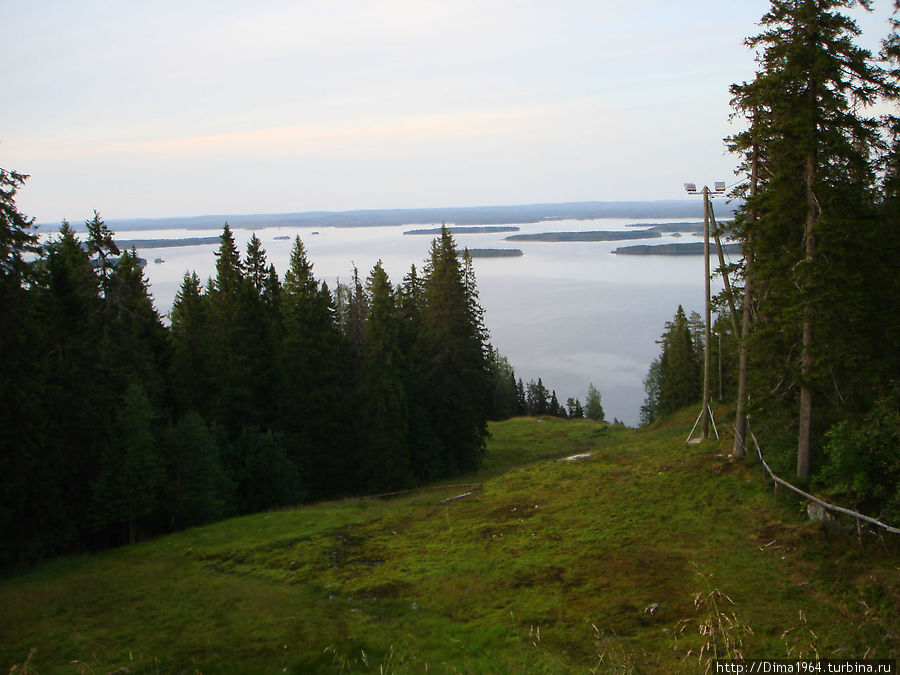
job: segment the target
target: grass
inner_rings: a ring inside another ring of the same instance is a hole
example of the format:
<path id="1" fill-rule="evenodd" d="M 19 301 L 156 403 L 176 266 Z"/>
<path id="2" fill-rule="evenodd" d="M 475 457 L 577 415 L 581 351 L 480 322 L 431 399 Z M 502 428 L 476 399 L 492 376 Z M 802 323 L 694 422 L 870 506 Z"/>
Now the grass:
<path id="1" fill-rule="evenodd" d="M 555 673 L 703 672 L 714 654 L 772 658 L 801 655 L 895 657 L 900 639 L 900 557 L 895 544 L 870 541 L 861 549 L 854 534 L 825 530 L 804 520 L 799 504 L 781 496 L 776 504 L 756 465 L 727 462 L 727 442 L 688 446 L 683 442 L 693 420 L 688 413 L 645 431 L 624 430 L 590 422 L 522 418 L 494 424 L 483 471 L 453 482 L 483 484 L 470 497 L 444 502 L 468 489 L 431 490 L 390 500 L 350 500 L 242 517 L 96 555 L 61 558 L 0 582 L 0 666 L 35 673 L 110 673 L 125 667 L 133 673 L 312 673 L 316 672 Z M 571 463 L 554 460 L 586 451 L 593 455 Z"/>

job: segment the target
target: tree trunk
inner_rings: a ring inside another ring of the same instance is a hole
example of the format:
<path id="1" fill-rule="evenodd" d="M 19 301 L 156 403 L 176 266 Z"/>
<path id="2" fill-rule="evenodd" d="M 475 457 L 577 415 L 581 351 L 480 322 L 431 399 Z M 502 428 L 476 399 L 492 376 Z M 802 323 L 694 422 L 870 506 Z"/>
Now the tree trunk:
<path id="1" fill-rule="evenodd" d="M 747 341 L 749 337 L 751 318 L 751 289 L 753 254 L 753 225 L 756 220 L 756 213 L 754 209 L 750 214 L 750 229 L 747 233 L 744 270 L 744 290 L 741 334 L 740 332 L 739 368 L 734 441 L 732 456 L 737 459 L 746 455 L 746 399 L 749 355 Z M 758 147 L 754 144 L 752 150 L 750 194 L 751 201 L 756 194 L 758 183 Z"/>
<path id="2" fill-rule="evenodd" d="M 802 339 L 800 363 L 801 369 L 799 426 L 798 435 L 797 478 L 804 482 L 808 481 L 810 472 L 812 405 L 812 392 L 809 380 L 811 374 L 813 325 L 812 309 L 809 299 L 805 299 L 803 310 Z M 818 210 L 814 187 L 816 172 L 816 160 L 815 145 L 811 145 L 807 153 L 805 174 L 807 205 L 807 212 L 804 233 L 805 249 L 803 286 L 808 284 L 815 252 L 814 228 L 817 218 Z M 810 82 L 810 88 L 814 97 L 813 83 Z"/>

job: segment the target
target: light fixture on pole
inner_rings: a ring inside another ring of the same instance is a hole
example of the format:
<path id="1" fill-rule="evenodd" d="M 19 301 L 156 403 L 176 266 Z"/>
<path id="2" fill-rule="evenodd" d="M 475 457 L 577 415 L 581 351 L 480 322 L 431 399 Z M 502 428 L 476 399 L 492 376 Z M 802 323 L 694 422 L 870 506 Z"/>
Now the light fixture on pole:
<path id="1" fill-rule="evenodd" d="M 710 215 L 712 211 L 710 199 L 724 194 L 726 189 L 725 181 L 715 181 L 713 192 L 705 184 L 699 192 L 695 183 L 684 183 L 684 187 L 687 193 L 691 195 L 703 194 L 704 203 L 704 234 L 705 288 L 704 372 L 703 391 L 703 407 L 697 421 L 688 438 L 689 442 L 698 423 L 702 420 L 700 441 L 706 440 L 709 436 L 709 422 L 712 416 L 710 405 L 711 337 L 711 325 L 710 254 L 709 248 L 710 230 Z M 718 435 L 713 419 L 713 429 Z"/>

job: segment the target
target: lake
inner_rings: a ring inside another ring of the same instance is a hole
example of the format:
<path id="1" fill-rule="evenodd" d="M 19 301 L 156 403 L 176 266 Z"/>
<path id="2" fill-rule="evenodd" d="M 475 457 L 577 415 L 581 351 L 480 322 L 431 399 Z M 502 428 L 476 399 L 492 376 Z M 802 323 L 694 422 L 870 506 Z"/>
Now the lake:
<path id="1" fill-rule="evenodd" d="M 633 243 L 670 243 L 700 240 L 689 233 L 677 239 L 665 234 L 661 239 L 596 242 L 503 241 L 510 233 L 455 234 L 459 248 L 521 248 L 524 256 L 474 260 L 480 298 L 493 344 L 510 360 L 518 375 L 526 381 L 541 377 L 548 389 L 554 389 L 563 404 L 569 395 L 584 400 L 591 381 L 602 395 L 606 415 L 636 426 L 644 396 L 643 381 L 651 360 L 659 354 L 657 340 L 680 303 L 687 312 L 703 310 L 703 256 L 625 256 L 612 254 L 612 249 Z M 428 253 L 433 236 L 402 234 L 421 225 L 383 227 L 321 228 L 278 227 L 233 229 L 242 254 L 254 230 L 282 278 L 286 269 L 294 236 L 300 234 L 317 276 L 333 289 L 338 279 L 348 281 L 355 263 L 364 279 L 379 258 L 395 285 L 414 263 L 419 269 Z M 149 262 L 145 270 L 159 312 L 168 313 L 186 271 L 196 271 L 204 283 L 214 273 L 216 244 L 195 246 L 137 250 Z M 683 222 L 690 219 L 640 219 L 605 218 L 596 220 L 569 220 L 519 224 L 521 234 L 555 231 L 624 230 L 629 223 Z M 220 235 L 222 228 L 207 230 L 165 229 L 116 232 L 116 239 L 180 238 Z M 714 293 L 722 285 L 714 282 Z"/>

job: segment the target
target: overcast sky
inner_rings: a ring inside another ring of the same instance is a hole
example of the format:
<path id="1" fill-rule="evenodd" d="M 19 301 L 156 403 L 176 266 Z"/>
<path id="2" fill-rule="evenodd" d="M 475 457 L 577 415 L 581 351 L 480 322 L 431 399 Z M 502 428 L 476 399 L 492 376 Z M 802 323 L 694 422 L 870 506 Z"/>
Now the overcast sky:
<path id="1" fill-rule="evenodd" d="M 734 163 L 721 140 L 736 129 L 729 125 L 729 85 L 754 76 L 753 55 L 742 43 L 769 6 L 764 0 L 617 0 L 446 0 L 198 1 L 0 0 L 0 56 L 4 65 L 0 122 L 0 167 L 32 174 L 17 200 L 21 210 L 43 222 L 86 220 L 96 207 L 106 218 L 501 204 L 594 200 L 606 201 L 681 198 L 683 182 L 734 181 Z M 892 1 L 876 0 L 872 16 L 854 12 L 865 32 L 863 44 L 875 50 L 887 31 Z"/>

